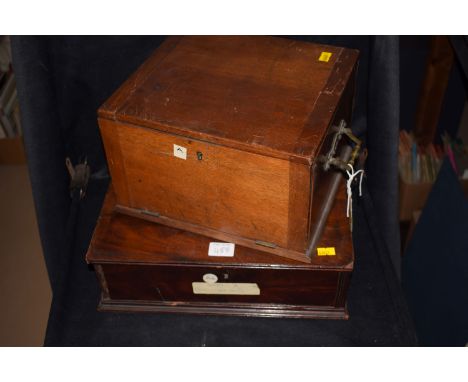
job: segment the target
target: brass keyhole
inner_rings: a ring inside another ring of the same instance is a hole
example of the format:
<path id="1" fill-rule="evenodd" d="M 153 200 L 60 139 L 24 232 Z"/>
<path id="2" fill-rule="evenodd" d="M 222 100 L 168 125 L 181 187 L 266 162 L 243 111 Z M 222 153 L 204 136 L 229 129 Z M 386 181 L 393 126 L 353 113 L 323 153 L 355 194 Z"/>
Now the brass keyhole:
<path id="1" fill-rule="evenodd" d="M 197 155 L 198 160 L 200 160 L 200 162 L 203 158 L 203 153 L 199 151 L 198 150 Z"/>

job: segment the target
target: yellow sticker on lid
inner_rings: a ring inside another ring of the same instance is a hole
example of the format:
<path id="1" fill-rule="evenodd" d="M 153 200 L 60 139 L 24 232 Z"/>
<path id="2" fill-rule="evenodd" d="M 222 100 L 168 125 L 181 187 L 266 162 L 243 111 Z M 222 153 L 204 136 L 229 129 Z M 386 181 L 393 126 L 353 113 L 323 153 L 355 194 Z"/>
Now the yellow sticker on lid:
<path id="1" fill-rule="evenodd" d="M 328 62 L 330 59 L 332 55 L 332 53 L 328 52 L 321 52 L 321 53 L 318 60 L 324 62 Z"/>
<path id="2" fill-rule="evenodd" d="M 317 255 L 320 256 L 336 256 L 335 247 L 320 247 L 322 248 L 317 248 Z"/>

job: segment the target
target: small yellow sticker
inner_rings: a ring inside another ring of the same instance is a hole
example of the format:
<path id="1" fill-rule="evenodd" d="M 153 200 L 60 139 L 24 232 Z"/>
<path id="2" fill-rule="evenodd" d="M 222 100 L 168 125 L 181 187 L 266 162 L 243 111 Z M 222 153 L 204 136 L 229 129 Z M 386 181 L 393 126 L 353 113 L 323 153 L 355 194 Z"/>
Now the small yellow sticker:
<path id="1" fill-rule="evenodd" d="M 323 247 L 321 248 L 317 248 L 317 255 L 320 256 L 336 256 L 335 247 Z"/>
<path id="2" fill-rule="evenodd" d="M 321 52 L 320 56 L 318 60 L 324 62 L 328 62 L 330 59 L 332 55 L 332 53 L 328 52 Z"/>

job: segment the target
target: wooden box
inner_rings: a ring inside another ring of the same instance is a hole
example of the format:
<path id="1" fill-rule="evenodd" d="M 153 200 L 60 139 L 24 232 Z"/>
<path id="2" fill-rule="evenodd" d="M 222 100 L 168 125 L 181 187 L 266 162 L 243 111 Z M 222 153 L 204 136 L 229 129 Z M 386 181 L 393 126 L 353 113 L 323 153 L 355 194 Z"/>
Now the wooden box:
<path id="1" fill-rule="evenodd" d="M 337 125 L 350 124 L 358 51 L 279 38 L 258 36 L 204 37 L 169 37 L 156 51 L 105 103 L 98 111 L 100 129 L 116 194 L 118 211 L 170 226 L 305 262 L 311 262 L 315 230 L 324 219 L 322 208 L 326 197 L 335 189 L 331 178 L 333 171 L 324 171 L 318 160 L 330 152 Z"/>
<path id="2" fill-rule="evenodd" d="M 111 189 L 108 193 L 87 254 L 87 262 L 93 264 L 102 288 L 102 296 L 99 309 L 105 311 L 137 311 L 279 317 L 318 318 L 344 319 L 348 317 L 346 306 L 346 296 L 353 266 L 353 251 L 349 223 L 345 216 L 345 197 L 343 189 L 335 201 L 319 243 L 319 250 L 329 254 L 324 256 L 312 255 L 310 265 L 253 249 L 236 245 L 233 257 L 210 257 L 208 253 L 209 243 L 214 239 L 119 213 L 114 209 L 115 197 Z"/>

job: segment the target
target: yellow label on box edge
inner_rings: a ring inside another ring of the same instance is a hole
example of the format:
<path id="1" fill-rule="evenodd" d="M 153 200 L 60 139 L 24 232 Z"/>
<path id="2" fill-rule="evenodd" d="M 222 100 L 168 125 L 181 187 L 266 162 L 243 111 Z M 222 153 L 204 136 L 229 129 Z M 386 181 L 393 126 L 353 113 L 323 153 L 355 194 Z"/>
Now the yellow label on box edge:
<path id="1" fill-rule="evenodd" d="M 317 256 L 335 256 L 336 254 L 335 247 L 318 247 L 317 250 Z"/>
<path id="2" fill-rule="evenodd" d="M 328 62 L 330 59 L 332 55 L 332 53 L 330 52 L 321 52 L 321 53 L 318 60 L 324 62 Z"/>

